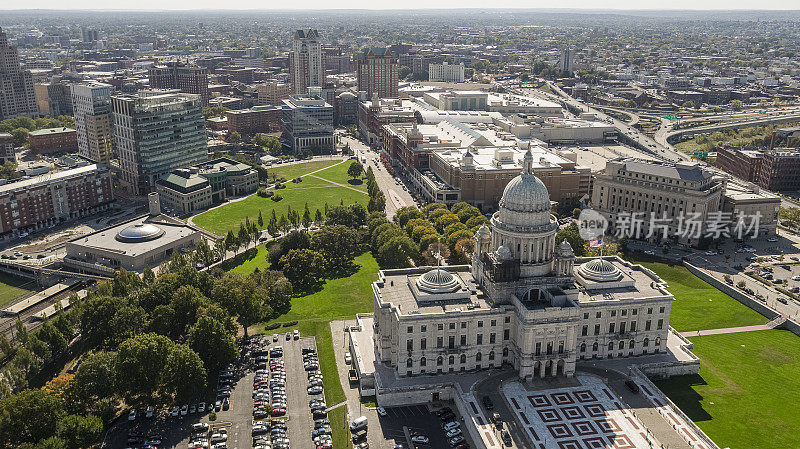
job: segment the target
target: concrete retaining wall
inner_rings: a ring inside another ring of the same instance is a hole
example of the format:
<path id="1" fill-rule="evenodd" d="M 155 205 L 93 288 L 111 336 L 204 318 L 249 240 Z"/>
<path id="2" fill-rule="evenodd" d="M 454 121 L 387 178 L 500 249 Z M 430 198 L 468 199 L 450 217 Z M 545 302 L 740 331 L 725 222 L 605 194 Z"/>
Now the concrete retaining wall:
<path id="1" fill-rule="evenodd" d="M 748 307 L 758 312 L 770 321 L 781 314 L 771 309 L 764 304 L 737 289 L 733 286 L 729 285 L 722 281 L 712 276 L 703 270 L 685 261 L 682 263 L 690 272 Z"/>

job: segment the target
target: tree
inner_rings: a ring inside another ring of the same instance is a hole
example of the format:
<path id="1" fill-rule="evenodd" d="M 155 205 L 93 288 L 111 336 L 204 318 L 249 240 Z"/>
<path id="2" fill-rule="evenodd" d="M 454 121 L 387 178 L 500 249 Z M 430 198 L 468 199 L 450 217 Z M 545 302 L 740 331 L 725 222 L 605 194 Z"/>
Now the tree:
<path id="1" fill-rule="evenodd" d="M 57 434 L 65 443 L 67 449 L 81 449 L 90 447 L 99 441 L 103 428 L 103 424 L 100 418 L 94 415 L 88 415 L 84 416 L 73 414 L 66 416 L 60 420 L 57 426 Z"/>
<path id="2" fill-rule="evenodd" d="M 347 172 L 348 176 L 352 179 L 360 178 L 364 172 L 362 164 L 359 162 L 354 160 L 349 166 Z"/>
<path id="3" fill-rule="evenodd" d="M 225 238 L 225 247 L 226 251 L 231 251 L 235 254 L 237 253 L 240 246 L 239 242 L 236 237 L 232 230 L 229 230 Z"/>
<path id="4" fill-rule="evenodd" d="M 285 215 L 281 215 L 280 219 L 278 222 L 278 227 L 283 234 L 286 234 L 291 228 L 291 223 L 287 219 Z"/>
<path id="5" fill-rule="evenodd" d="M 227 108 L 220 106 L 214 106 L 203 109 L 203 114 L 206 119 L 216 117 L 221 117 L 225 115 Z"/>
<path id="6" fill-rule="evenodd" d="M 250 236 L 249 231 L 245 223 L 240 223 L 240 226 L 237 238 L 239 246 L 243 246 L 246 248 L 250 241 Z"/>
<path id="7" fill-rule="evenodd" d="M 308 228 L 310 225 L 312 221 L 311 214 L 308 205 L 308 203 L 306 202 L 301 222 L 304 227 Z"/>
<path id="8" fill-rule="evenodd" d="M 405 206 L 398 209 L 395 214 L 393 220 L 397 223 L 402 227 L 405 228 L 408 222 L 413 219 L 421 219 L 423 216 L 421 212 L 417 208 L 413 206 Z"/>
<path id="9" fill-rule="evenodd" d="M 694 108 L 695 106 L 694 102 L 691 100 L 685 101 L 682 105 L 683 108 L 688 109 Z"/>
<path id="10" fill-rule="evenodd" d="M 391 238 L 378 249 L 377 258 L 382 268 L 402 268 L 410 266 L 410 260 L 416 258 L 418 250 L 413 241 L 403 233 L 402 234 Z"/>
<path id="11" fill-rule="evenodd" d="M 463 238 L 465 239 L 458 240 L 455 245 L 455 249 L 451 256 L 451 262 L 455 264 L 467 264 L 471 263 L 472 257 L 474 250 L 474 240 L 471 238 Z"/>
<path id="12" fill-rule="evenodd" d="M 285 255 L 281 257 L 281 264 L 284 274 L 294 287 L 306 287 L 315 284 L 321 280 L 325 271 L 325 259 L 321 253 L 308 249 L 293 249 Z"/>
<path id="13" fill-rule="evenodd" d="M 555 238 L 555 246 L 557 247 L 562 241 L 566 240 L 571 245 L 576 256 L 581 257 L 585 255 L 583 238 L 579 234 L 577 223 L 573 222 L 566 227 L 558 231 Z"/>
<path id="14" fill-rule="evenodd" d="M 212 261 L 214 256 L 213 252 L 208 243 L 205 239 L 201 239 L 198 243 L 195 248 L 195 254 L 197 262 L 204 266 L 208 266 Z"/>
<path id="15" fill-rule="evenodd" d="M 730 109 L 734 111 L 741 111 L 743 108 L 743 102 L 740 100 L 731 100 L 729 104 Z"/>
<path id="16" fill-rule="evenodd" d="M 238 144 L 242 141 L 242 137 L 240 133 L 236 131 L 232 131 L 228 136 L 227 141 L 232 144 Z"/>
<path id="17" fill-rule="evenodd" d="M 90 347 L 99 346 L 112 346 L 119 343 L 141 331 L 145 324 L 144 319 L 146 313 L 140 306 L 135 306 L 120 298 L 97 295 L 85 299 L 81 306 L 80 329 L 83 338 Z"/>
<path id="18" fill-rule="evenodd" d="M 424 259 L 426 265 L 432 266 L 436 266 L 440 264 L 440 259 L 446 259 L 450 257 L 450 252 L 447 246 L 441 242 L 437 241 L 430 244 L 422 254 L 422 258 Z"/>
<path id="19" fill-rule="evenodd" d="M 319 208 L 317 208 L 313 220 L 314 224 L 318 226 L 322 224 L 324 219 L 322 214 Z"/>
<path id="20" fill-rule="evenodd" d="M 146 286 L 152 285 L 155 281 L 155 274 L 152 269 L 148 266 L 146 266 L 142 274 L 142 279 L 143 281 Z M 215 249 L 216 251 L 216 246 Z"/>
<path id="21" fill-rule="evenodd" d="M 101 351 L 88 355 L 80 365 L 74 377 L 74 384 L 77 391 L 80 396 L 84 401 L 89 402 L 94 401 L 100 398 L 110 397 L 115 393 L 116 389 L 114 381 L 115 377 L 115 369 L 117 354 L 112 352 Z"/>
<path id="22" fill-rule="evenodd" d="M 16 147 L 23 146 L 27 142 L 29 134 L 29 130 L 22 127 L 11 130 L 10 133 L 12 135 L 13 143 Z"/>
<path id="23" fill-rule="evenodd" d="M 203 315 L 189 331 L 187 340 L 188 344 L 200 357 L 209 373 L 217 373 L 228 364 L 238 357 L 238 352 L 234 336 L 227 332 L 223 324 L 219 321 L 207 315 Z"/>
<path id="24" fill-rule="evenodd" d="M 322 254 L 326 261 L 335 267 L 344 267 L 351 263 L 358 251 L 358 234 L 354 229 L 339 225 L 326 226 L 314 234 L 311 244 L 312 249 Z"/>
<path id="25" fill-rule="evenodd" d="M 212 294 L 216 301 L 232 315 L 236 316 L 239 323 L 244 327 L 246 336 L 248 326 L 264 319 L 269 311 L 267 306 L 268 292 L 259 285 L 254 278 L 231 272 L 229 272 L 217 281 Z"/>
<path id="26" fill-rule="evenodd" d="M 140 397 L 146 400 L 150 398 L 159 387 L 161 371 L 165 364 L 168 356 L 175 344 L 167 337 L 151 333 L 146 333 L 127 340 L 120 345 L 117 356 L 116 371 L 115 378 L 121 392 L 130 397 Z"/>
<path id="27" fill-rule="evenodd" d="M 173 394 L 177 403 L 186 403 L 196 398 L 202 394 L 206 387 L 206 383 L 207 373 L 202 361 L 197 353 L 184 343 L 173 347 L 168 356 L 166 362 L 162 371 L 161 382 L 164 386 L 165 390 Z"/>
<path id="28" fill-rule="evenodd" d="M 59 397 L 43 389 L 24 390 L 17 394 L 7 397 L 0 401 L 0 442 L 5 447 L 18 447 L 25 443 L 34 444 L 43 439 L 55 434 L 60 417 L 64 414 L 63 403 Z"/>
<path id="29" fill-rule="evenodd" d="M 370 212 L 385 211 L 386 201 L 385 197 L 383 193 L 379 191 L 376 195 L 370 197 L 368 204 L 367 210 Z"/>
<path id="30" fill-rule="evenodd" d="M 261 228 L 265 227 L 264 226 L 264 222 L 261 209 L 260 211 L 259 209 L 258 222 L 258 226 Z"/>

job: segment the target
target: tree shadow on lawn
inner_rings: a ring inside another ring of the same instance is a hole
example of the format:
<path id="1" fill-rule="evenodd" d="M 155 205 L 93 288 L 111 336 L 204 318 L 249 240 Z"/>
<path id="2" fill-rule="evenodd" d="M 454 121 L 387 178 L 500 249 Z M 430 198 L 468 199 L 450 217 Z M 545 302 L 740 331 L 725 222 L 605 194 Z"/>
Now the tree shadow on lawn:
<path id="1" fill-rule="evenodd" d="M 348 183 L 352 185 L 361 185 L 363 184 L 363 180 L 359 179 L 352 179 L 348 180 Z"/>
<path id="2" fill-rule="evenodd" d="M 709 413 L 704 410 L 701 403 L 703 396 L 698 393 L 691 387 L 698 386 L 707 385 L 707 382 L 698 374 L 689 375 L 676 376 L 666 380 L 654 382 L 693 422 L 698 422 L 712 420 L 713 418 Z"/>
<path id="3" fill-rule="evenodd" d="M 357 273 L 360 268 L 360 265 L 355 264 L 351 261 L 348 265 L 341 267 L 332 267 L 326 270 L 324 274 L 324 278 L 314 283 L 302 285 L 293 285 L 293 298 L 301 298 L 318 292 L 323 290 L 327 281 L 337 279 L 347 278 Z"/>
<path id="4" fill-rule="evenodd" d="M 224 271 L 228 271 L 246 262 L 255 258 L 258 252 L 258 247 L 254 247 L 246 250 L 243 252 L 238 254 L 234 257 L 226 260 L 222 262 L 221 267 Z"/>

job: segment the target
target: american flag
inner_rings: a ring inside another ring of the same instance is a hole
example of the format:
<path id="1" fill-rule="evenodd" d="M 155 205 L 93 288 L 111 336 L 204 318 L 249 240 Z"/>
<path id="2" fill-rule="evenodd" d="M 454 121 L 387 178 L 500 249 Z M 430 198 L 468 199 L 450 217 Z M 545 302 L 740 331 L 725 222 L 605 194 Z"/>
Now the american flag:
<path id="1" fill-rule="evenodd" d="M 589 246 L 592 248 L 600 248 L 601 246 L 601 240 L 599 239 L 595 239 L 597 240 L 592 240 L 589 242 Z"/>

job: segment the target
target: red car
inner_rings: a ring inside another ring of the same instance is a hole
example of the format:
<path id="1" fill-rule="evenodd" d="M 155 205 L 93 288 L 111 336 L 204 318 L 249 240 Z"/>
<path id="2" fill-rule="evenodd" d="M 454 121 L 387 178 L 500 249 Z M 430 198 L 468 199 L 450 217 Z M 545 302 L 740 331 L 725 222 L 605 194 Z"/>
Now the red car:
<path id="1" fill-rule="evenodd" d="M 333 447 L 332 443 L 328 442 L 316 446 L 316 449 L 332 449 Z"/>
<path id="2" fill-rule="evenodd" d="M 272 410 L 271 415 L 274 416 L 284 416 L 286 413 L 286 409 L 281 407 L 280 407 Z"/>

